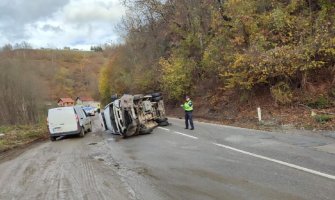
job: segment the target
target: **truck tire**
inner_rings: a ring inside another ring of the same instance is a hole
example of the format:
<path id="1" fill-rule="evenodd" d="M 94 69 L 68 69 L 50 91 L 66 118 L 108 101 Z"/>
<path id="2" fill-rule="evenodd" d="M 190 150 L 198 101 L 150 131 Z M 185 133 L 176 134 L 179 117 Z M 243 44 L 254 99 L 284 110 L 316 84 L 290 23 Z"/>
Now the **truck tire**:
<path id="1" fill-rule="evenodd" d="M 158 97 L 154 97 L 153 100 L 155 102 L 157 102 L 163 99 L 163 97 L 161 96 L 156 96 Z"/>
<path id="2" fill-rule="evenodd" d="M 152 93 L 151 95 L 153 98 L 162 96 L 163 95 L 159 92 L 155 93 Z"/>
<path id="3" fill-rule="evenodd" d="M 144 96 L 143 94 L 136 94 L 138 95 L 134 95 L 134 99 L 132 100 L 136 100 L 134 101 L 142 99 Z"/>
<path id="4" fill-rule="evenodd" d="M 155 122 L 159 123 L 168 121 L 168 119 L 166 118 L 159 118 L 155 120 L 157 121 Z"/>
<path id="5" fill-rule="evenodd" d="M 168 126 L 169 124 L 169 122 L 167 121 L 161 121 L 163 122 L 159 122 L 158 125 L 161 126 Z"/>
<path id="6" fill-rule="evenodd" d="M 142 135 L 149 134 L 153 131 L 153 129 L 147 128 L 142 128 L 140 131 L 141 136 Z"/>
<path id="7" fill-rule="evenodd" d="M 111 100 L 112 102 L 116 100 L 117 98 L 118 100 L 118 98 L 117 94 L 115 94 L 111 96 Z"/>
<path id="8" fill-rule="evenodd" d="M 50 136 L 50 140 L 53 142 L 56 141 L 56 137 L 52 136 Z"/>

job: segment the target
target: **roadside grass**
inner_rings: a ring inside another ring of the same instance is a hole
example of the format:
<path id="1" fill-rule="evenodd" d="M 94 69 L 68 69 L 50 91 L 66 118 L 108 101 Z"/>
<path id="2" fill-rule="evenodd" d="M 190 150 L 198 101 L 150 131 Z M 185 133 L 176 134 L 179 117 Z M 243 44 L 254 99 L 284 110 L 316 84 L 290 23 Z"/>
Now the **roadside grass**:
<path id="1" fill-rule="evenodd" d="M 23 145 L 30 143 L 36 140 L 41 139 L 48 138 L 48 133 L 45 124 L 40 123 L 42 124 L 28 125 L 15 125 L 11 126 L 7 125 L 0 125 L 0 132 L 1 133 L 5 135 L 0 137 L 0 152 L 2 152 Z"/>

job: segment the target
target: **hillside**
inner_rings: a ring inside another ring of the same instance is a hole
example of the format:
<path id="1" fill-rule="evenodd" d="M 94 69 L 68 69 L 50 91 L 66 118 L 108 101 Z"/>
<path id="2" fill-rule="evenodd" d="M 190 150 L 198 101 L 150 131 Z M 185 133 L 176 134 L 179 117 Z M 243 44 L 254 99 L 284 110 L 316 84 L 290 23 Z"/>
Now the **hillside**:
<path id="1" fill-rule="evenodd" d="M 102 53 L 61 50 L 35 50 L 27 49 L 2 51 L 0 66 L 4 75 L 0 80 L 4 83 L 12 81 L 17 88 L 8 91 L 0 104 L 4 108 L 10 101 L 14 105 L 28 104 L 33 110 L 36 105 L 28 102 L 33 102 L 49 100 L 53 101 L 62 96 L 75 97 L 85 95 L 100 99 L 104 105 L 109 102 L 111 94 L 163 92 L 171 114 L 180 114 L 179 106 L 185 95 L 190 95 L 196 105 L 195 116 L 241 126 L 264 128 L 279 127 L 285 125 L 306 129 L 327 129 L 334 130 L 335 126 L 335 4 L 332 0 L 318 0 L 266 1 L 260 0 L 242 1 L 238 0 L 218 1 L 191 1 L 187 0 L 151 1 L 124 0 L 128 13 L 120 27 L 124 33 L 124 42 L 117 45 L 104 46 Z M 258 123 L 256 110 L 258 106 L 262 109 L 263 121 Z M 27 118 L 35 120 L 35 114 L 27 114 Z M 23 98 L 13 98 L 21 95 Z"/>
<path id="2" fill-rule="evenodd" d="M 5 50 L 0 53 L 0 88 L 1 92 L 0 101 L 0 108 L 2 111 L 0 118 L 0 124 L 19 124 L 34 123 L 39 122 L 42 116 L 44 121 L 46 101 L 55 105 L 59 97 L 70 97 L 74 99 L 78 96 L 91 96 L 99 101 L 98 82 L 100 68 L 104 65 L 105 59 L 103 53 L 62 50 L 44 50 L 22 49 L 16 50 Z"/>
<path id="3" fill-rule="evenodd" d="M 15 50 L 7 52 L 3 52 L 0 56 L 2 62 L 6 61 L 18 66 L 18 69 L 23 71 L 28 69 L 33 74 L 35 74 L 35 78 L 38 79 L 44 83 L 47 94 L 47 99 L 56 100 L 57 98 L 66 96 L 74 98 L 77 96 L 92 96 L 99 100 L 98 87 L 98 77 L 100 69 L 103 66 L 105 58 L 101 53 L 80 51 L 62 50 L 44 50 L 23 49 L 19 50 Z"/>
<path id="4" fill-rule="evenodd" d="M 331 0 L 294 0 L 266 1 L 262 0 L 192 1 L 187 0 L 149 1 L 124 0 L 129 13 L 121 25 L 126 33 L 124 44 L 113 47 L 114 55 L 103 69 L 100 84 L 100 93 L 103 101 L 108 102 L 111 93 L 163 91 L 169 104 L 171 113 L 178 113 L 178 106 L 186 94 L 192 96 L 196 106 L 195 114 L 199 117 L 216 120 L 231 124 L 248 123 L 252 126 L 275 126 L 288 125 L 306 129 L 334 129 L 335 82 L 335 3 Z M 264 122 L 258 124 L 256 110 L 258 106 L 262 108 Z"/>

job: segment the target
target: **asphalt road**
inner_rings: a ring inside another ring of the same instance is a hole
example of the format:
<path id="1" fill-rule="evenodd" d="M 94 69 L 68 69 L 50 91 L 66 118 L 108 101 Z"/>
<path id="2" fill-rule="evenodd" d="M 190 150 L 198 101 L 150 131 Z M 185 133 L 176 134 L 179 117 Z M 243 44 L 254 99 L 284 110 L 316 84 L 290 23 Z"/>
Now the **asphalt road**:
<path id="1" fill-rule="evenodd" d="M 264 132 L 196 122 L 196 131 L 185 130 L 182 120 L 170 119 L 172 125 L 155 129 L 152 134 L 123 139 L 101 131 L 97 122 L 93 133 L 89 133 L 83 138 L 67 138 L 54 142 L 47 142 L 35 145 L 18 156 L 0 161 L 0 199 L 149 199 L 178 199 L 182 200 L 189 199 L 195 200 L 216 199 L 253 199 L 257 200 L 266 199 L 335 199 L 335 139 L 321 135 L 305 134 L 288 134 Z"/>

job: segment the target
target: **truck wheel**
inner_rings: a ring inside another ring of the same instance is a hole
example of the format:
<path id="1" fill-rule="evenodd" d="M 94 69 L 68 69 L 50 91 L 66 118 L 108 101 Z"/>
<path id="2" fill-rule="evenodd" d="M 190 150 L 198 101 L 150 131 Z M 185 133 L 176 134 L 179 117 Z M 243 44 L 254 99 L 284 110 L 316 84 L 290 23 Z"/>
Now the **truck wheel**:
<path id="1" fill-rule="evenodd" d="M 116 100 L 117 98 L 118 100 L 118 98 L 117 94 L 115 94 L 111 96 L 111 100 L 112 102 Z"/>
<path id="2" fill-rule="evenodd" d="M 50 140 L 52 141 L 56 141 L 56 137 L 52 136 L 50 136 Z"/>
<path id="3" fill-rule="evenodd" d="M 161 96 L 156 96 L 158 97 L 154 97 L 153 100 L 153 101 L 157 102 L 163 99 L 163 97 Z"/>
<path id="4" fill-rule="evenodd" d="M 79 134 L 80 137 L 84 137 L 85 133 L 85 131 L 83 127 L 82 126 L 81 131 Z"/>
<path id="5" fill-rule="evenodd" d="M 144 135 L 145 134 L 149 134 L 154 130 L 149 128 L 148 128 L 144 128 L 140 130 L 140 134 Z"/>
<path id="6" fill-rule="evenodd" d="M 168 120 L 168 118 L 159 118 L 155 120 L 158 124 L 159 123 L 164 122 Z"/>
<path id="7" fill-rule="evenodd" d="M 169 124 L 169 122 L 167 121 L 163 121 L 157 124 L 160 126 L 168 126 Z"/>
<path id="8" fill-rule="evenodd" d="M 156 92 L 158 93 L 153 93 L 151 94 L 153 98 L 158 97 L 162 95 L 160 92 Z"/>
<path id="9" fill-rule="evenodd" d="M 144 96 L 143 94 L 137 94 L 136 96 L 135 94 L 133 100 L 136 100 L 134 101 L 142 99 Z"/>

